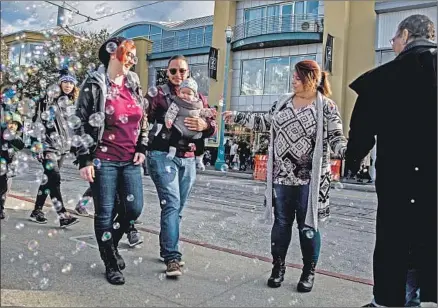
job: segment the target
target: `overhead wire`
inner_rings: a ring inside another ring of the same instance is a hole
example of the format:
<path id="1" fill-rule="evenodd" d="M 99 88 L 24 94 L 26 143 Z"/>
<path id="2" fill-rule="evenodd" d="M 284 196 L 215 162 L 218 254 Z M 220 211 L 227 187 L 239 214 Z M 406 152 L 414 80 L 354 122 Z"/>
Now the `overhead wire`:
<path id="1" fill-rule="evenodd" d="M 81 16 L 84 17 L 86 17 L 88 21 L 90 20 L 97 21 L 96 19 L 90 16 L 86 15 L 83 14 L 78 11 L 80 10 L 74 11 L 71 9 L 53 2 L 51 1 L 45 1 L 45 2 L 50 4 L 64 9 Z"/>
<path id="2" fill-rule="evenodd" d="M 160 3 L 164 0 L 159 0 L 161 1 L 157 1 L 150 3 L 149 3 L 133 8 L 128 9 L 126 10 L 120 11 L 113 13 L 100 17 L 92 20 L 95 21 L 96 21 L 119 14 L 134 10 L 136 10 L 143 7 L 149 6 Z M 72 27 L 89 22 L 90 22 L 90 19 L 86 19 L 88 20 L 84 21 L 71 25 L 68 26 L 71 27 Z"/>

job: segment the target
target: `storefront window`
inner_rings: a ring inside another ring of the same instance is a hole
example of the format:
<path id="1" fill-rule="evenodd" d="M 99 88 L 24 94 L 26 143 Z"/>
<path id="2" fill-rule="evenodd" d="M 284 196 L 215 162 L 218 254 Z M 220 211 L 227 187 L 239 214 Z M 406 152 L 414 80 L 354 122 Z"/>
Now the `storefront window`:
<path id="1" fill-rule="evenodd" d="M 316 55 L 303 55 L 299 56 L 291 56 L 291 61 L 290 65 L 291 69 L 291 76 L 292 76 L 295 70 L 294 68 L 295 64 L 301 61 L 306 60 L 316 60 Z"/>
<path id="2" fill-rule="evenodd" d="M 207 64 L 204 64 L 200 65 L 192 65 L 190 66 L 191 74 L 192 78 L 197 82 L 198 86 L 198 92 L 206 96 L 208 96 L 209 89 L 209 85 L 208 68 Z"/>
<path id="3" fill-rule="evenodd" d="M 248 60 L 242 62 L 241 88 L 241 95 L 263 95 L 263 89 L 264 63 L 265 59 L 256 59 L 254 60 Z"/>
<path id="4" fill-rule="evenodd" d="M 240 95 L 255 95 L 272 94 L 276 95 L 289 92 L 290 88 L 290 81 L 294 70 L 294 66 L 297 62 L 308 59 L 312 60 L 316 60 L 316 55 L 312 54 L 313 55 L 305 55 L 286 57 L 260 59 L 248 60 L 242 61 L 241 78 L 241 86 Z"/>
<path id="5" fill-rule="evenodd" d="M 289 86 L 289 73 L 290 69 L 289 64 L 289 57 L 283 57 L 279 58 L 272 58 L 266 60 L 265 81 L 264 94 L 272 94 L 287 93 Z"/>

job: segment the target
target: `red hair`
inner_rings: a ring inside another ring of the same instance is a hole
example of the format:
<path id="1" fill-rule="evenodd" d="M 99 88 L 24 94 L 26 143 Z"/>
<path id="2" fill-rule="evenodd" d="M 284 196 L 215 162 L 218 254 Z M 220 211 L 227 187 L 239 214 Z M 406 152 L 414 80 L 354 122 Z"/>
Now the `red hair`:
<path id="1" fill-rule="evenodd" d="M 332 94 L 328 80 L 327 76 L 328 76 L 327 72 L 321 70 L 317 62 L 313 60 L 304 60 L 299 62 L 295 65 L 295 69 L 296 73 L 302 82 L 305 90 L 311 89 L 315 89 L 322 93 L 323 95 L 328 97 Z"/>
<path id="2" fill-rule="evenodd" d="M 131 52 L 131 51 L 136 49 L 134 42 L 131 40 L 125 40 L 119 45 L 116 51 L 116 56 L 119 61 L 123 63 L 126 62 L 126 56 L 127 52 Z"/>

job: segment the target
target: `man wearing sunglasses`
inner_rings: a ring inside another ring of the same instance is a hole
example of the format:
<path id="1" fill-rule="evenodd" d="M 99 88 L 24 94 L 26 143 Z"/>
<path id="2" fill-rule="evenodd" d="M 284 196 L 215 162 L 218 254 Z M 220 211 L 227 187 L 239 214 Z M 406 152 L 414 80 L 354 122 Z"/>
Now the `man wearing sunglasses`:
<path id="1" fill-rule="evenodd" d="M 147 158 L 150 176 L 156 187 L 160 201 L 161 213 L 160 248 L 160 256 L 167 265 L 166 276 L 174 277 L 182 275 L 180 268 L 183 264 L 181 260 L 182 255 L 178 248 L 180 223 L 182 212 L 196 178 L 195 146 L 189 140 L 183 139 L 178 143 L 175 157 L 171 159 L 166 157 L 169 151 L 169 144 L 170 130 L 166 128 L 164 119 L 167 111 L 177 93 L 182 82 L 189 77 L 189 71 L 188 62 L 184 56 L 175 56 L 169 59 L 167 71 L 168 82 L 158 87 L 158 92 L 155 96 L 155 91 L 148 91 L 147 98 L 149 102 L 148 119 L 149 123 L 154 125 L 149 134 L 149 141 Z M 189 130 L 202 132 L 202 139 L 211 137 L 217 132 L 217 126 L 214 118 L 205 119 L 199 118 L 186 118 L 185 124 Z M 203 103 L 204 108 L 208 108 L 207 99 L 200 94 L 199 96 Z"/>

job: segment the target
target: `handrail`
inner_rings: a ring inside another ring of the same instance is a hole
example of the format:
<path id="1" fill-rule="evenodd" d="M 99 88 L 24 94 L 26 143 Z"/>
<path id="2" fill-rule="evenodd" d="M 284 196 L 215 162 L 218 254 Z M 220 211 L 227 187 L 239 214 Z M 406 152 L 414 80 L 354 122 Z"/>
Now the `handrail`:
<path id="1" fill-rule="evenodd" d="M 308 32 L 323 33 L 324 15 L 308 14 L 295 14 L 293 15 L 289 15 L 273 16 L 250 20 L 233 27 L 233 37 L 232 42 L 250 37 L 267 34 L 283 33 L 288 32 Z"/>

